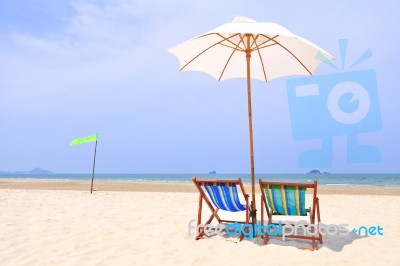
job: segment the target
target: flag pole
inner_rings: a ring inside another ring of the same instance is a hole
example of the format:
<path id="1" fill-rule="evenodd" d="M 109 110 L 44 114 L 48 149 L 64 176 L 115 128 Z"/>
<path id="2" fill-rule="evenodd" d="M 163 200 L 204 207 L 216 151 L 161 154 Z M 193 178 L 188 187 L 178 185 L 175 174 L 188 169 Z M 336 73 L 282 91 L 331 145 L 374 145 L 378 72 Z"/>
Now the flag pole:
<path id="1" fill-rule="evenodd" d="M 97 144 L 97 137 L 96 140 L 94 155 L 93 168 L 92 174 L 91 187 L 90 193 L 92 194 L 93 190 L 94 175 L 95 169 L 96 156 Z"/>

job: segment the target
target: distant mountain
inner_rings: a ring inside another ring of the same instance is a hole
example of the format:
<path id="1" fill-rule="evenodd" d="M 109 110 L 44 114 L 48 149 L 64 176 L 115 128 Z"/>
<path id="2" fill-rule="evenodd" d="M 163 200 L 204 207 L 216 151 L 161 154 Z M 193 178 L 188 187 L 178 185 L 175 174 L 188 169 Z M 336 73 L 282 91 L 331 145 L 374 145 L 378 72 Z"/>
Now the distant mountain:
<path id="1" fill-rule="evenodd" d="M 312 170 L 306 174 L 330 174 L 327 172 L 320 172 L 319 170 L 315 169 L 313 170 Z"/>
<path id="2" fill-rule="evenodd" d="M 52 174 L 54 173 L 48 170 L 42 169 L 38 167 L 35 168 L 29 171 L 16 171 L 12 172 L 0 171 L 0 175 L 1 173 L 4 174 L 34 174 L 43 175 L 48 174 Z"/>

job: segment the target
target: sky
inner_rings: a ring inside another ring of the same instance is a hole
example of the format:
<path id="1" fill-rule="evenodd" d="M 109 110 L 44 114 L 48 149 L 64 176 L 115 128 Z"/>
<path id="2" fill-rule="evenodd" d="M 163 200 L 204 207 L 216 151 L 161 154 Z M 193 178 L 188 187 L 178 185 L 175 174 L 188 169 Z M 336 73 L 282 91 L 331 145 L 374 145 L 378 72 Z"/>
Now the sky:
<path id="1" fill-rule="evenodd" d="M 316 44 L 336 57 L 335 66 L 323 65 L 316 70 L 317 82 L 332 80 L 329 75 L 337 75 L 344 83 L 348 77 L 366 90 L 375 108 L 371 114 L 374 118 L 365 122 L 363 127 L 344 126 L 340 133 L 330 131 L 330 125 L 320 125 L 324 129 L 320 137 L 298 139 L 295 133 L 307 129 L 295 123 L 296 99 L 290 98 L 288 84 L 291 77 L 276 79 L 269 82 L 252 81 L 255 173 L 303 173 L 315 168 L 334 173 L 400 173 L 399 137 L 400 133 L 398 71 L 400 39 L 398 33 L 400 2 L 395 0 L 371 1 L 321 1 L 317 0 L 295 1 L 271 1 L 205 0 L 201 1 L 69 0 L 0 0 L 0 170 L 7 171 L 27 170 L 38 167 L 58 173 L 87 173 L 91 171 L 95 143 L 69 147 L 72 139 L 98 133 L 96 173 L 207 173 L 214 170 L 220 173 L 250 173 L 246 82 L 243 78 L 216 82 L 211 76 L 197 72 L 179 72 L 177 59 L 167 52 L 168 48 L 229 22 L 236 16 L 244 16 L 258 21 L 279 23 L 294 33 Z M 311 160 L 305 163 L 301 160 L 302 153 L 312 149 L 318 149 L 326 144 L 331 157 L 322 162 Z M 354 153 L 365 156 L 359 160 L 349 159 L 350 139 L 355 143 L 373 146 L 376 157 L 360 151 Z M 338 40 L 347 40 L 346 54 L 342 59 Z M 352 64 L 367 50 L 370 56 L 351 69 Z M 363 76 L 355 76 L 353 71 L 372 70 Z M 301 119 L 307 123 L 307 112 L 300 109 Z M 364 78 L 372 78 L 372 83 L 363 83 Z M 359 98 L 355 109 L 366 99 Z M 311 112 L 318 113 L 319 108 L 311 107 Z"/>

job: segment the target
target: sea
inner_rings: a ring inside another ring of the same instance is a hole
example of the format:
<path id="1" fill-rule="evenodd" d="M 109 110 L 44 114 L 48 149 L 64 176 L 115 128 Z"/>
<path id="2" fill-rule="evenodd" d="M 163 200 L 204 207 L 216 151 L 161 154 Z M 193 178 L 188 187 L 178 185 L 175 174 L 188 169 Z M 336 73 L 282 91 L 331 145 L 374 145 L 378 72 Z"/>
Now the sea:
<path id="1" fill-rule="evenodd" d="M 325 173 L 323 174 L 256 174 L 256 183 L 260 179 L 272 181 L 301 182 L 313 182 L 315 179 L 319 185 L 328 186 L 357 186 L 380 187 L 400 187 L 400 174 L 339 174 Z M 155 182 L 178 183 L 190 183 L 193 177 L 213 179 L 234 179 L 241 178 L 244 184 L 251 184 L 251 179 L 250 174 L 217 174 L 211 173 L 205 174 L 193 173 L 191 174 L 95 174 L 95 180 L 103 181 L 116 182 L 120 181 L 127 182 Z M 20 174 L 0 173 L 0 179 L 37 180 L 52 180 L 75 181 L 82 181 L 91 180 L 91 174 Z"/>

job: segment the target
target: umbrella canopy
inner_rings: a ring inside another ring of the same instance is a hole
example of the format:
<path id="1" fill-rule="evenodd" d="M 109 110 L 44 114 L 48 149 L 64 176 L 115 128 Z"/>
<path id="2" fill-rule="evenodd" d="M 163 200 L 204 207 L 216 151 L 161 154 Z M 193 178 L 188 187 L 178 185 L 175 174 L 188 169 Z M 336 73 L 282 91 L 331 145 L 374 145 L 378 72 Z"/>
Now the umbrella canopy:
<path id="1" fill-rule="evenodd" d="M 255 195 L 254 154 L 253 147 L 251 92 L 251 78 L 267 82 L 275 78 L 296 75 L 312 75 L 318 66 L 326 60 L 332 60 L 334 57 L 316 45 L 292 33 L 285 28 L 275 23 L 258 23 L 254 20 L 242 17 L 236 17 L 232 23 L 225 24 L 197 37 L 168 49 L 168 51 L 178 58 L 181 71 L 199 71 L 209 74 L 218 81 L 234 78 L 247 78 L 247 95 L 249 119 L 250 149 L 252 196 L 251 211 L 254 223 L 256 218 Z"/>

